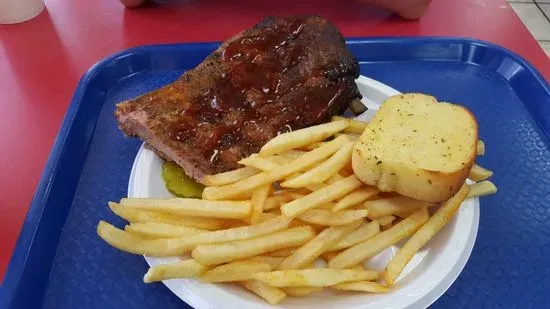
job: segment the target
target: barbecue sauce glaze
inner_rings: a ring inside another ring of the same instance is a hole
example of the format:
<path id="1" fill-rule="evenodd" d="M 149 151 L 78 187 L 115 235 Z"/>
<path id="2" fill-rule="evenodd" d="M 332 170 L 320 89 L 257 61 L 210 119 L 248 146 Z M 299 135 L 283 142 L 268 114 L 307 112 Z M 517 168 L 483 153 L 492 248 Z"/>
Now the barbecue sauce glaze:
<path id="1" fill-rule="evenodd" d="M 273 26 L 260 34 L 241 37 L 228 43 L 221 56 L 230 69 L 215 80 L 214 85 L 201 97 L 181 111 L 181 119 L 172 125 L 169 135 L 172 140 L 191 144 L 214 166 L 218 160 L 234 162 L 236 168 L 238 160 L 255 152 L 266 142 L 277 134 L 304 127 L 304 123 L 320 122 L 333 101 L 341 94 L 346 84 L 337 80 L 332 83 L 306 87 L 307 91 L 299 96 L 284 95 L 300 87 L 309 80 L 326 77 L 327 71 L 321 68 L 303 75 L 308 79 L 288 83 L 288 73 L 299 68 L 300 63 L 307 60 L 306 46 L 295 44 L 295 40 L 301 35 L 306 24 L 299 18 L 291 23 Z M 276 117 L 278 121 L 272 121 L 277 127 L 263 130 L 270 120 Z M 224 171 L 221 166 L 217 171 Z M 286 82 L 281 81 L 286 78 Z"/>

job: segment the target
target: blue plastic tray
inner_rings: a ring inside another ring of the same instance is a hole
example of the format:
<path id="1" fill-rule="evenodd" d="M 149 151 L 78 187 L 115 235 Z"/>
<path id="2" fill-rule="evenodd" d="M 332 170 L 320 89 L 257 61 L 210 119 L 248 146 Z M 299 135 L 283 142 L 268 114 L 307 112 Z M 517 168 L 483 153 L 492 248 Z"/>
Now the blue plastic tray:
<path id="1" fill-rule="evenodd" d="M 487 144 L 487 155 L 479 158 L 479 163 L 496 171 L 493 180 L 499 188 L 499 194 L 482 198 L 479 234 L 471 257 L 461 275 L 446 293 L 434 304 L 433 308 L 550 308 L 550 150 L 549 146 L 550 120 L 550 93 L 548 84 L 531 66 L 518 56 L 498 46 L 474 40 L 450 38 L 376 38 L 349 40 L 349 46 L 361 62 L 361 73 L 391 86 L 403 92 L 427 92 L 442 100 L 464 104 L 474 112 L 480 123 L 480 135 Z M 95 231 L 98 221 L 102 218 L 121 226 L 123 222 L 108 211 L 106 202 L 125 196 L 131 166 L 140 144 L 138 140 L 125 138 L 118 129 L 113 114 L 115 103 L 138 95 L 173 81 L 185 70 L 193 67 L 217 47 L 217 43 L 138 47 L 109 57 L 94 66 L 80 81 L 37 190 L 0 292 L 0 308 L 188 308 L 162 284 L 142 284 L 142 278 L 147 266 L 142 257 L 126 254 L 110 247 L 97 237 Z"/>

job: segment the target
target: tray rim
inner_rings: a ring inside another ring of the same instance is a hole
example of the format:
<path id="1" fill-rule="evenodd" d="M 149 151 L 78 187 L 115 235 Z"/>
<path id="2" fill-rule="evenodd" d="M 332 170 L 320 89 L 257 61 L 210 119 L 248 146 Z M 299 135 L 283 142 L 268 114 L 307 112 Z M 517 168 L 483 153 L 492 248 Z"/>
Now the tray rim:
<path id="1" fill-rule="evenodd" d="M 92 82 L 111 64 L 124 58 L 136 56 L 141 52 L 149 52 L 153 49 L 204 48 L 216 48 L 221 42 L 193 42 L 191 43 L 154 44 L 128 48 L 105 57 L 94 64 L 84 74 L 79 81 L 55 139 L 43 171 L 29 207 L 2 282 L 0 286 L 0 308 L 12 308 L 12 304 L 19 291 L 23 274 L 27 269 L 27 262 L 31 256 L 43 215 L 52 191 L 55 179 L 59 172 L 61 161 L 67 150 L 65 146 L 73 128 L 86 91 Z M 388 44 L 427 44 L 432 43 L 473 45 L 497 50 L 517 62 L 532 75 L 543 88 L 546 94 L 550 97 L 550 85 L 536 68 L 520 55 L 506 48 L 490 42 L 466 37 L 424 36 L 391 36 L 377 36 L 375 37 L 346 37 L 346 43 L 350 45 L 383 43 Z M 550 140 L 550 128 L 545 128 L 540 121 L 541 115 L 536 115 L 527 107 L 529 113 L 535 121 L 548 141 Z M 83 166 L 81 165 L 74 172 L 78 177 L 72 193 L 71 203 L 61 225 L 65 225 L 65 220 L 71 207 Z M 93 131 L 85 142 L 82 160 L 87 158 L 91 140 L 95 132 L 96 117 Z M 45 289 L 41 289 L 35 297 L 42 301 Z M 45 266 L 49 269 L 46 272 L 48 279 L 52 264 Z M 62 234 L 62 230 L 57 237 L 58 246 Z M 148 68 L 134 72 L 134 74 L 149 70 Z M 464 61 L 456 61 L 475 65 L 476 63 Z M 57 245 L 52 259 L 52 263 L 57 252 Z M 125 74 L 122 78 L 130 76 Z"/>

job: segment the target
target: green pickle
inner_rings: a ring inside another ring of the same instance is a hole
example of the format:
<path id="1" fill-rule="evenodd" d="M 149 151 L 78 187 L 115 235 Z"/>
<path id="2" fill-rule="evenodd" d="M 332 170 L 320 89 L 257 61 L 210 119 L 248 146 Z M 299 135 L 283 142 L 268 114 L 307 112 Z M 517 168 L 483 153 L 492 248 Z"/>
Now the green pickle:
<path id="1" fill-rule="evenodd" d="M 165 183 L 167 189 L 173 194 L 179 197 L 194 198 L 201 198 L 204 187 L 202 184 L 198 183 L 194 180 L 185 174 L 184 170 L 179 166 L 173 162 L 164 162 L 162 168 L 162 177 Z"/>

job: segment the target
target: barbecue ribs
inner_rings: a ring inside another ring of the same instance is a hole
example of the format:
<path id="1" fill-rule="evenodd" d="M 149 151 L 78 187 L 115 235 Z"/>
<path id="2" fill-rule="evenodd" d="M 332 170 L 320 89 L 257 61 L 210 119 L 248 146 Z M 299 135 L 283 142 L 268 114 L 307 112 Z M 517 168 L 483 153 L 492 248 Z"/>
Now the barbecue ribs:
<path id="1" fill-rule="evenodd" d="M 240 159 L 258 151 L 268 140 L 281 133 L 328 121 L 332 115 L 343 112 L 352 100 L 361 97 L 354 81 L 360 75 L 357 61 L 347 48 L 344 40 L 338 29 L 320 16 L 294 16 L 290 17 L 268 17 L 253 27 L 242 32 L 226 41 L 195 68 L 186 72 L 175 82 L 139 97 L 118 104 L 115 113 L 120 127 L 126 135 L 140 137 L 152 149 L 164 159 L 176 162 L 193 178 L 200 180 L 204 175 L 227 171 L 236 168 Z"/>

